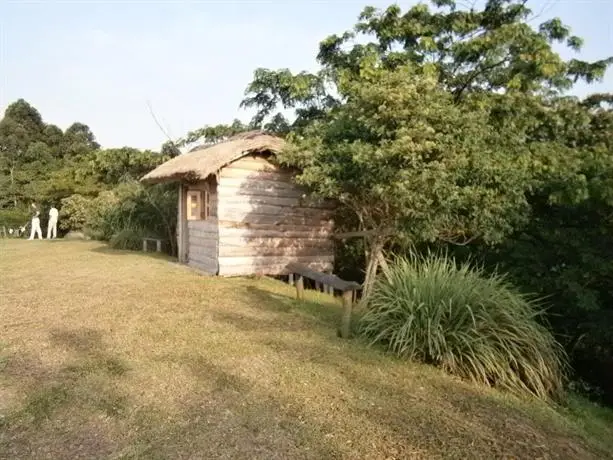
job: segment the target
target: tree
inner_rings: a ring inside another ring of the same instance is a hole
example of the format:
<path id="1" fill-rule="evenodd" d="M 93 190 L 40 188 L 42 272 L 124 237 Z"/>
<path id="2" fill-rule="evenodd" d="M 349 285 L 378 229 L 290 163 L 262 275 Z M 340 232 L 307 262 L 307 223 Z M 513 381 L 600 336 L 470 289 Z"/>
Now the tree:
<path id="1" fill-rule="evenodd" d="M 72 156 L 76 156 L 85 154 L 89 151 L 100 149 L 100 145 L 96 141 L 94 134 L 88 126 L 79 122 L 75 122 L 64 132 L 64 142 L 65 154 Z"/>
<path id="2" fill-rule="evenodd" d="M 160 151 L 163 156 L 165 156 L 169 158 L 173 158 L 181 154 L 181 153 L 179 149 L 174 142 L 173 142 L 169 140 L 163 144 Z"/>
<path id="3" fill-rule="evenodd" d="M 282 161 L 304 169 L 299 179 L 320 195 L 335 198 L 352 208 L 362 227 L 371 233 L 369 260 L 366 271 L 367 285 L 376 271 L 379 250 L 391 236 L 416 243 L 438 239 L 458 243 L 474 240 L 497 242 L 526 222 L 530 209 L 529 196 L 538 190 L 548 200 L 565 193 L 579 199 L 588 192 L 580 171 L 580 161 L 567 144 L 538 138 L 542 118 L 559 109 L 550 103 L 580 78 L 589 82 L 601 78 L 612 58 L 590 63 L 572 59 L 565 62 L 551 47 L 560 42 L 577 51 L 583 42 L 557 19 L 545 21 L 536 30 L 527 23 L 531 13 L 523 0 L 488 0 L 482 9 L 459 10 L 453 0 L 433 0 L 434 12 L 425 4 L 414 5 L 404 15 L 396 4 L 381 12 L 367 6 L 353 30 L 326 38 L 321 44 L 317 58 L 322 67 L 318 73 L 256 70 L 241 105 L 258 108 L 252 124 L 261 125 L 280 106 L 297 110 L 290 147 Z M 568 186 L 551 188 L 556 179 Z M 367 38 L 367 44 L 353 42 L 356 38 Z"/>
<path id="4" fill-rule="evenodd" d="M 252 128 L 250 125 L 246 125 L 236 118 L 231 125 L 222 124 L 211 126 L 207 126 L 188 132 L 186 136 L 178 140 L 175 145 L 179 147 L 191 146 L 195 143 L 200 142 L 199 146 L 204 145 L 212 145 L 226 140 L 230 137 L 237 134 L 248 131 Z"/>
<path id="5" fill-rule="evenodd" d="M 390 70 L 411 63 L 419 74 L 434 71 L 443 87 L 452 93 L 456 102 L 474 92 L 520 92 L 526 94 L 558 94 L 569 89 L 578 79 L 590 82 L 601 79 L 612 61 L 610 57 L 591 63 L 575 59 L 564 61 L 552 48 L 552 44 L 563 43 L 572 50 L 580 51 L 583 40 L 571 34 L 569 28 L 556 18 L 544 22 L 535 30 L 528 22 L 532 13 L 524 0 L 488 0 L 482 10 L 460 10 L 454 0 L 431 0 L 434 11 L 422 3 L 412 6 L 404 15 L 396 4 L 381 12 L 370 6 L 363 10 L 353 30 L 326 38 L 320 45 L 317 58 L 322 67 L 318 73 L 301 72 L 294 75 L 287 69 L 278 70 L 256 69 L 241 106 L 258 108 L 252 123 L 258 126 L 279 107 L 296 109 L 296 127 L 302 126 L 343 102 L 343 97 L 338 91 L 339 75 L 349 73 L 358 76 L 364 63 L 376 60 L 384 68 Z M 371 39 L 365 44 L 355 42 L 358 38 Z"/>
<path id="6" fill-rule="evenodd" d="M 160 164 L 170 158 L 148 150 L 142 151 L 134 148 L 126 147 L 121 148 L 100 150 L 93 153 L 89 162 L 90 173 L 96 178 L 96 182 L 110 186 L 116 185 L 126 180 L 137 180 Z"/>
<path id="7" fill-rule="evenodd" d="M 5 111 L 4 117 L 12 120 L 17 123 L 35 140 L 39 140 L 45 127 L 41 114 L 31 105 L 23 99 L 20 99 L 9 105 Z"/>
<path id="8" fill-rule="evenodd" d="M 413 244 L 437 239 L 462 244 L 478 239 L 488 242 L 497 242 L 526 220 L 529 207 L 524 193 L 533 183 L 529 147 L 515 142 L 518 134 L 508 127 L 488 128 L 499 104 L 486 105 L 482 99 L 457 104 L 452 96 L 439 82 L 435 71 L 430 75 L 421 74 L 409 65 L 390 70 L 364 64 L 360 76 L 341 77 L 339 89 L 346 102 L 323 119 L 313 122 L 298 134 L 290 135 L 290 147 L 278 157 L 281 162 L 302 169 L 297 182 L 307 186 L 318 196 L 335 199 L 352 210 L 360 221 L 360 230 L 368 231 L 368 260 L 364 290 L 367 295 L 383 249 L 388 243 Z"/>

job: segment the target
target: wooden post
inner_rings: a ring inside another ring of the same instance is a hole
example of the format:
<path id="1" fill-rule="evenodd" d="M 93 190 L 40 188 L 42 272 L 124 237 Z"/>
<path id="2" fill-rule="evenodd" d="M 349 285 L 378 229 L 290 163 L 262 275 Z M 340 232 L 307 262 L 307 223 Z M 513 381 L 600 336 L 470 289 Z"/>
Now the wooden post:
<path id="1" fill-rule="evenodd" d="M 143 239 L 143 252 L 146 252 L 147 250 L 147 239 Z"/>
<path id="2" fill-rule="evenodd" d="M 188 237 L 188 227 L 186 215 L 187 213 L 186 195 L 187 191 L 185 185 L 180 185 L 179 187 L 177 227 L 177 244 L 178 258 L 179 262 L 187 263 L 188 259 L 189 250 L 188 245 L 189 240 Z"/>
<path id="3" fill-rule="evenodd" d="M 288 284 L 293 286 L 294 284 L 294 275 L 293 273 L 289 273 L 288 278 Z"/>
<path id="4" fill-rule="evenodd" d="M 341 326 L 341 338 L 349 338 L 351 329 L 351 320 L 353 303 L 352 299 L 353 295 L 352 289 L 347 291 L 343 292 L 343 312 Z"/>
<path id="5" fill-rule="evenodd" d="M 162 241 L 158 239 L 157 241 L 156 239 L 156 252 L 161 252 L 161 245 Z"/>
<path id="6" fill-rule="evenodd" d="M 296 286 L 296 295 L 297 299 L 302 300 L 304 299 L 304 281 L 302 276 L 299 276 L 295 284 Z"/>

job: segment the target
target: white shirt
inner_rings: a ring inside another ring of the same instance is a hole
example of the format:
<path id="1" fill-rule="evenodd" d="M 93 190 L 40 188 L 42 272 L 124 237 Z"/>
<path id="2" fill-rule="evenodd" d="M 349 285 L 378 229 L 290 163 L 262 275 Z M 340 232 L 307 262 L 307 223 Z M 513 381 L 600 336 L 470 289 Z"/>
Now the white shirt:
<path id="1" fill-rule="evenodd" d="M 57 220 L 59 212 L 58 211 L 55 207 L 52 207 L 49 212 L 49 215 L 50 219 L 54 219 Z"/>

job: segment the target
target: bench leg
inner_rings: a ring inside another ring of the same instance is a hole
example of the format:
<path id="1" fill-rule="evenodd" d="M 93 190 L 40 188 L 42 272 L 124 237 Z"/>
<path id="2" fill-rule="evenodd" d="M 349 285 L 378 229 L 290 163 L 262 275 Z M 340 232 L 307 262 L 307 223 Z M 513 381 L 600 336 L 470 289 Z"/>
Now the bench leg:
<path id="1" fill-rule="evenodd" d="M 157 252 L 161 252 L 161 240 L 157 240 L 156 243 L 156 250 Z"/>
<path id="2" fill-rule="evenodd" d="M 345 291 L 342 298 L 343 300 L 343 313 L 341 323 L 341 338 L 349 338 L 351 331 L 351 322 L 353 303 L 352 299 L 353 297 L 353 291 Z"/>
<path id="3" fill-rule="evenodd" d="M 147 250 L 147 240 L 143 240 L 143 252 L 146 252 Z"/>
<path id="4" fill-rule="evenodd" d="M 304 298 L 304 281 L 302 276 L 299 276 L 295 284 L 296 288 L 296 296 L 298 300 L 303 300 Z"/>

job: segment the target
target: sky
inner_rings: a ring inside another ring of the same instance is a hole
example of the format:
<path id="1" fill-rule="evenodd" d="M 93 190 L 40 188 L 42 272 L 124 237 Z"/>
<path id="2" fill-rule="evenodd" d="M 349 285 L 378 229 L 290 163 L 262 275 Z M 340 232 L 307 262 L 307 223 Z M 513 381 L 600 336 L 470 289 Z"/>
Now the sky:
<path id="1" fill-rule="evenodd" d="M 45 121 L 65 129 L 75 121 L 88 124 L 103 148 L 127 146 L 157 150 L 167 138 L 152 117 L 151 110 L 173 140 L 207 124 L 231 123 L 235 117 L 247 122 L 253 114 L 238 107 L 255 68 L 288 68 L 293 71 L 317 70 L 315 58 L 319 42 L 329 35 L 351 29 L 364 6 L 388 7 L 394 0 L 262 1 L 132 1 L 128 0 L 86 1 L 23 1 L 0 0 L 0 111 L 19 98 L 25 99 L 40 111 Z M 579 56 L 583 60 L 597 60 L 613 54 L 613 0 L 529 0 L 530 9 L 541 15 L 534 23 L 553 17 L 559 17 L 586 42 Z M 579 85 L 572 91 L 580 96 L 593 92 L 613 91 L 613 72 L 612 68 L 604 81 L 592 86 Z M 397 1 L 403 10 L 417 2 Z M 564 49 L 563 58 L 576 57 Z"/>

